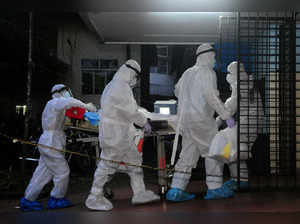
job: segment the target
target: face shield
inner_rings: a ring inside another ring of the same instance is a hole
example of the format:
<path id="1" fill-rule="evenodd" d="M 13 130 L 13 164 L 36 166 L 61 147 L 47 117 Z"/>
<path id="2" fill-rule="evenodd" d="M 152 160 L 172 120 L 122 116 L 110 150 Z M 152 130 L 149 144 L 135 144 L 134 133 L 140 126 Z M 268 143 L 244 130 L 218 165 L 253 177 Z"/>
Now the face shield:
<path id="1" fill-rule="evenodd" d="M 129 84 L 131 88 L 135 88 L 138 87 L 139 82 L 140 78 L 138 75 L 135 75 L 133 79 L 131 80 Z"/>
<path id="2" fill-rule="evenodd" d="M 52 95 L 56 93 L 60 94 L 61 96 L 66 98 L 71 97 L 73 97 L 72 93 L 70 89 L 71 88 L 69 88 L 65 86 L 52 92 Z"/>
<path id="3" fill-rule="evenodd" d="M 204 44 L 202 44 L 197 48 L 196 53 L 196 57 L 197 57 L 202 54 L 204 54 L 210 52 L 215 52 L 215 50 L 210 44 L 206 43 Z"/>
<path id="4" fill-rule="evenodd" d="M 71 97 L 73 97 L 72 93 L 70 89 L 66 90 L 65 90 L 61 92 L 62 96 L 66 98 Z"/>
<path id="5" fill-rule="evenodd" d="M 214 48 L 213 48 L 209 45 L 203 47 L 201 46 L 197 49 L 196 58 L 198 58 L 199 57 L 201 61 L 205 62 L 206 64 L 213 68 L 216 66 L 216 57 L 215 59 L 216 53 Z M 203 49 L 199 48 L 202 47 Z"/>
<path id="6" fill-rule="evenodd" d="M 132 66 L 128 64 L 125 64 L 127 68 L 128 68 L 134 71 L 133 76 L 134 77 L 131 77 L 129 84 L 131 88 L 133 88 L 137 87 L 137 85 L 139 81 L 140 77 L 140 73 L 137 69 Z"/>
<path id="7" fill-rule="evenodd" d="M 207 54 L 209 54 L 208 57 L 212 67 L 215 68 L 216 66 L 216 55 L 215 51 L 210 52 Z"/>
<path id="8" fill-rule="evenodd" d="M 245 95 L 248 91 L 253 89 L 253 84 L 254 84 L 252 75 L 248 75 L 246 71 L 245 70 L 243 63 L 240 63 L 239 65 L 240 83 L 240 92 Z M 229 72 L 226 78 L 227 82 L 232 86 L 232 84 L 237 85 L 237 79 L 238 67 L 238 63 L 239 62 L 235 61 L 231 63 L 230 63 L 227 68 L 228 72 Z"/>

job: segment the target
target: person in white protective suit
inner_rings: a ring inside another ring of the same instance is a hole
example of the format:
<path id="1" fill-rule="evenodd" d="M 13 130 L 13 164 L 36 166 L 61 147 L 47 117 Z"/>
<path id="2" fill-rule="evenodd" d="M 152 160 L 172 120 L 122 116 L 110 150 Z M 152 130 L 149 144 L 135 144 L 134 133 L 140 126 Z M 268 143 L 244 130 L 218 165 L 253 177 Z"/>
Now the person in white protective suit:
<path id="1" fill-rule="evenodd" d="M 242 63 L 240 63 L 240 188 L 244 189 L 248 187 L 248 171 L 246 161 L 244 161 L 250 157 L 250 150 L 262 128 L 263 116 L 263 109 L 261 99 L 258 91 L 253 87 L 253 77 L 247 74 Z M 237 162 L 235 161 L 228 163 L 232 180 L 231 178 L 223 184 L 223 173 L 224 163 L 223 161 L 207 158 L 213 165 L 206 169 L 206 182 L 208 189 L 205 199 L 212 199 L 227 198 L 228 196 L 224 190 L 229 188 L 232 192 L 237 189 Z M 234 61 L 228 65 L 227 69 L 229 73 L 226 78 L 227 81 L 230 85 L 232 92 L 231 97 L 226 100 L 225 105 L 226 109 L 231 112 L 232 115 L 236 113 L 237 109 L 237 84 L 238 62 Z M 223 133 L 230 132 L 231 135 L 227 137 L 229 141 L 237 141 L 236 135 L 237 135 L 236 125 L 233 133 L 228 128 L 223 131 Z M 216 120 L 219 127 L 222 123 L 221 118 L 217 116 Z M 236 144 L 233 143 L 232 145 L 237 148 Z"/>
<path id="2" fill-rule="evenodd" d="M 86 104 L 72 97 L 70 89 L 62 84 L 55 84 L 51 91 L 52 95 L 52 99 L 47 102 L 42 114 L 42 124 L 43 132 L 38 143 L 41 144 L 38 148 L 40 153 L 40 156 L 38 165 L 34 172 L 29 184 L 26 189 L 24 197 L 20 201 L 20 208 L 24 211 L 40 210 L 43 208 L 40 202 L 36 201 L 40 193 L 45 185 L 52 180 L 54 184 L 54 186 L 51 192 L 51 196 L 47 203 L 47 208 L 51 209 L 67 207 L 71 205 L 70 201 L 65 198 L 68 186 L 70 169 L 63 153 L 43 146 L 43 145 L 63 150 L 66 144 L 66 137 L 64 132 L 65 114 L 66 109 L 73 107 L 81 107 L 91 111 L 96 111 L 96 107 L 92 103 Z"/>
<path id="3" fill-rule="evenodd" d="M 101 158 L 94 175 L 93 183 L 88 197 L 85 204 L 89 209 L 107 211 L 112 209 L 113 205 L 108 199 L 104 197 L 103 188 L 105 184 L 109 181 L 115 172 L 122 172 L 126 171 L 130 178 L 130 184 L 133 192 L 133 196 L 131 202 L 134 204 L 141 204 L 159 200 L 161 198 L 151 191 L 145 189 L 143 177 L 143 172 L 142 168 L 133 166 L 126 165 L 126 163 L 141 165 L 142 158 L 138 151 L 135 142 L 136 130 L 133 125 L 136 125 L 143 128 L 146 134 L 151 132 L 151 127 L 143 113 L 138 111 L 138 106 L 134 98 L 132 90 L 136 85 L 140 74 L 141 69 L 138 63 L 134 60 L 130 59 L 126 63 L 122 65 L 114 76 L 112 81 L 106 86 L 101 97 L 101 123 L 99 127 L 99 141 L 101 149 Z M 125 167 L 123 163 L 115 163 L 109 161 L 117 161 L 125 163 Z"/>
<path id="4" fill-rule="evenodd" d="M 172 201 L 183 201 L 193 199 L 195 196 L 184 191 L 188 184 L 191 176 L 192 168 L 196 167 L 198 160 L 200 156 L 205 157 L 207 156 L 210 144 L 217 131 L 217 125 L 214 116 L 215 111 L 220 115 L 222 119 L 227 121 L 230 126 L 234 126 L 234 121 L 229 111 L 225 109 L 224 104 L 219 97 L 219 93 L 217 89 L 217 82 L 216 75 L 213 69 L 215 62 L 215 52 L 213 47 L 209 44 L 202 44 L 197 49 L 196 54 L 197 58 L 194 66 L 186 70 L 178 82 L 175 87 L 175 94 L 178 99 L 178 125 L 179 125 L 182 137 L 182 148 L 179 159 L 176 164 L 175 168 L 175 172 L 172 180 L 171 189 L 167 192 L 166 199 Z M 212 164 L 206 161 L 204 166 L 208 167 Z"/>

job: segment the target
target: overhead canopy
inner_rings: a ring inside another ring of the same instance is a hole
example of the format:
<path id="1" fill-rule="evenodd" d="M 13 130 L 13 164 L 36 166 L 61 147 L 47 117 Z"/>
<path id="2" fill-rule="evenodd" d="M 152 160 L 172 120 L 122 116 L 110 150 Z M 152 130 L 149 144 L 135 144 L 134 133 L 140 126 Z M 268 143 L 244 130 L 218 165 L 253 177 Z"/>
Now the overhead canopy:
<path id="1" fill-rule="evenodd" d="M 275 0 L 121 0 L 87 0 L 83 1 L 79 0 L 76 1 L 74 0 L 72 6 L 74 9 L 76 8 L 81 11 L 106 12 L 221 12 L 244 11 L 287 11 L 294 10 L 299 11 L 300 7 L 297 1 Z M 52 2 L 52 8 L 53 6 L 53 0 Z M 69 7 L 71 5 L 65 5 Z"/>
<path id="2" fill-rule="evenodd" d="M 300 4 L 293 4 L 289 1 L 277 0 L 249 0 L 245 1 L 237 0 L 143 0 L 125 0 L 121 1 L 113 0 L 87 0 L 77 6 L 80 11 L 81 16 L 90 29 L 97 33 L 99 38 L 102 43 L 129 43 L 155 44 L 159 43 L 174 44 L 198 44 L 204 42 L 215 42 L 218 38 L 218 20 L 219 16 L 231 15 L 237 12 L 256 12 L 289 11 L 300 11 Z"/>
<path id="3" fill-rule="evenodd" d="M 88 27 L 95 32 L 103 43 L 110 44 L 118 43 L 123 44 L 165 44 L 198 44 L 202 42 L 215 42 L 218 38 L 218 22 L 219 16 L 233 15 L 233 13 L 209 12 L 102 12 L 100 13 L 81 13 L 81 16 Z"/>
<path id="4" fill-rule="evenodd" d="M 292 10 L 299 11 L 300 7 L 298 1 L 276 0 L 70 0 L 28 0 L 24 1 L 16 0 L 11 0 L 6 2 L 1 6 L 2 9 L 17 10 L 31 10 L 62 11 L 85 12 L 89 11 L 98 12 L 221 12 L 244 11 L 288 11 Z"/>
<path id="5" fill-rule="evenodd" d="M 206 41 L 214 41 L 217 35 L 217 19 L 221 12 L 250 12 L 258 11 L 262 12 L 281 11 L 300 11 L 300 5 L 298 1 L 278 0 L 74 0 L 70 1 L 62 0 L 46 0 L 42 1 L 34 0 L 21 1 L 11 0 L 5 3 L 4 8 L 30 10 L 38 11 L 38 10 L 71 12 L 81 12 L 86 23 L 91 29 L 97 33 L 101 41 L 107 43 L 131 43 L 135 42 L 152 43 L 158 42 L 179 43 L 196 43 Z M 214 14 L 206 14 L 202 12 L 219 12 Z"/>

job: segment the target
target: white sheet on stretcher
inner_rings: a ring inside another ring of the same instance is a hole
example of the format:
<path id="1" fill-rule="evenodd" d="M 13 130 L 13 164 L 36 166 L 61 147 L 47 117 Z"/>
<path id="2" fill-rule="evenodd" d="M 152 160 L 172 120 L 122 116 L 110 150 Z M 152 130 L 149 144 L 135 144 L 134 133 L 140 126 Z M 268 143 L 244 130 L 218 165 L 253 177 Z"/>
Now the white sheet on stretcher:
<path id="1" fill-rule="evenodd" d="M 171 127 L 175 130 L 176 130 L 177 120 L 178 120 L 177 115 L 168 115 L 156 113 L 147 111 L 145 108 L 139 108 L 138 110 L 142 113 L 148 118 L 151 120 L 166 120 Z"/>

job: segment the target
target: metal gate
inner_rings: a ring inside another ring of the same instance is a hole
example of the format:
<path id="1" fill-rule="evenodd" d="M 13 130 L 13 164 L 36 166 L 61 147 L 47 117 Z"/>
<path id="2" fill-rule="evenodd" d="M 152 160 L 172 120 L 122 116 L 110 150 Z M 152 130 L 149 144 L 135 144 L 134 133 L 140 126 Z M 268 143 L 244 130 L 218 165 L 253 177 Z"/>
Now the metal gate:
<path id="1" fill-rule="evenodd" d="M 296 20 L 296 13 L 292 12 L 256 12 L 246 13 L 236 13 L 230 17 L 220 17 L 219 22 L 219 31 L 220 37 L 218 45 L 219 77 L 227 74 L 226 67 L 232 61 L 239 61 L 238 82 L 238 133 L 239 148 L 238 159 L 238 181 L 248 173 L 249 189 L 294 189 L 300 186 L 299 179 L 300 157 L 300 112 L 300 73 L 299 69 L 300 37 L 300 27 Z M 240 80 L 242 62 L 248 75 L 246 80 Z M 263 111 L 263 116 L 259 115 L 259 110 Z M 243 91 L 249 93 L 246 97 Z M 241 146 L 244 142 L 246 149 Z M 254 82 L 250 77 L 251 73 Z M 226 96 L 230 95 L 227 91 Z"/>

